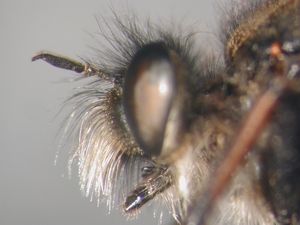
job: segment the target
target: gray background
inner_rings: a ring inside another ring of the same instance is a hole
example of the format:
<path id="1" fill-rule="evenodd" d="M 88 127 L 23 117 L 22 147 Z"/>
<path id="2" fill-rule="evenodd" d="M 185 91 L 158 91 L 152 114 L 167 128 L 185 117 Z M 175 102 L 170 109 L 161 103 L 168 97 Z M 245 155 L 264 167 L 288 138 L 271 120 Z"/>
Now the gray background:
<path id="1" fill-rule="evenodd" d="M 86 31 L 92 33 L 98 30 L 96 21 L 94 16 L 101 15 L 105 17 L 111 15 L 109 7 L 113 5 L 116 10 L 125 12 L 127 8 L 135 10 L 142 20 L 148 15 L 154 21 L 159 21 L 163 18 L 169 21 L 174 20 L 183 24 L 189 25 L 193 24 L 198 30 L 202 30 L 203 35 L 209 31 L 208 26 L 212 26 L 215 15 L 213 10 L 215 2 L 210 0 L 192 0 L 184 1 L 176 0 L 132 1 L 123 2 L 119 1 L 92 0 L 82 1 L 41 1 L 1 0 L 0 5 L 0 23 L 1 27 L 0 44 L 0 63 L 1 67 L 0 96 L 0 203 L 0 224 L 10 225 L 27 224 L 39 225 L 48 224 L 68 224 L 72 225 L 83 224 L 157 224 L 157 218 L 153 218 L 153 206 L 143 211 L 138 220 L 127 221 L 117 210 L 108 215 L 104 204 L 96 208 L 96 201 L 91 202 L 80 193 L 76 168 L 75 166 L 71 179 L 68 178 L 67 165 L 68 149 L 64 149 L 59 155 L 58 162 L 54 167 L 55 158 L 60 138 L 55 136 L 65 115 L 66 111 L 56 116 L 60 108 L 62 102 L 78 84 L 58 82 L 63 78 L 72 76 L 71 72 L 54 68 L 41 61 L 31 63 L 30 58 L 37 52 L 41 50 L 50 50 L 77 59 L 78 55 L 88 56 L 87 51 L 91 38 Z M 167 218 L 164 224 L 169 223 Z"/>

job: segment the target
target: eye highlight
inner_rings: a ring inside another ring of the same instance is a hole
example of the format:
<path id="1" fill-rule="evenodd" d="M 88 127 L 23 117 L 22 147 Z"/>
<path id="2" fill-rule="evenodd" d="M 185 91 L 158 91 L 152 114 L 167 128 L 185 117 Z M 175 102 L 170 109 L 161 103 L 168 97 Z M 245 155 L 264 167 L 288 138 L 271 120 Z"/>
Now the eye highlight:
<path id="1" fill-rule="evenodd" d="M 135 55 L 126 72 L 124 86 L 123 106 L 126 118 L 133 135 L 144 152 L 149 156 L 156 156 L 160 154 L 163 142 L 167 122 L 169 115 L 173 97 L 176 91 L 176 77 L 175 70 L 167 49 L 160 43 L 154 43 L 145 46 Z"/>

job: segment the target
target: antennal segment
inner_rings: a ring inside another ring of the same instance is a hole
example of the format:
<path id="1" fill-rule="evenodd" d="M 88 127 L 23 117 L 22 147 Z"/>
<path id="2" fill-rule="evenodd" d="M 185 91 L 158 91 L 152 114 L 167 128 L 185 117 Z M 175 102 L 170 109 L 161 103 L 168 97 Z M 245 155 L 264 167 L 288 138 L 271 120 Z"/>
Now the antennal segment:
<path id="1" fill-rule="evenodd" d="M 101 80 L 105 81 L 114 82 L 114 78 L 110 76 L 102 70 L 101 70 L 95 66 L 86 62 L 87 63 L 82 63 L 72 59 L 65 56 L 62 56 L 58 54 L 45 51 L 43 51 L 36 54 L 36 55 L 32 57 L 31 61 L 35 61 L 41 59 L 50 64 L 56 67 L 64 69 L 73 71 L 77 73 L 83 73 L 85 77 L 96 76 L 97 76 L 102 79 Z"/>

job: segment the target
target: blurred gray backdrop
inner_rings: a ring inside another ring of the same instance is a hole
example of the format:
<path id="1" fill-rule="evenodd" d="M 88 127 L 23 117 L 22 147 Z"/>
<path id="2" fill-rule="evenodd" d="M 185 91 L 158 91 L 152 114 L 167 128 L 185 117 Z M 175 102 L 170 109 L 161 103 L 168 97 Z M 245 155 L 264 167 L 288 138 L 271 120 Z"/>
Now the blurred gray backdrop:
<path id="1" fill-rule="evenodd" d="M 0 0 L 0 24 L 1 28 L 0 43 L 0 63 L 1 67 L 0 92 L 0 225 L 39 225 L 54 224 L 58 225 L 119 224 L 158 224 L 158 218 L 153 218 L 153 203 L 149 209 L 144 210 L 137 220 L 126 221 L 126 217 L 116 210 L 109 214 L 104 204 L 98 207 L 96 201 L 91 201 L 82 195 L 79 189 L 76 166 L 69 180 L 67 168 L 68 146 L 60 152 L 56 167 L 54 164 L 60 137 L 54 138 L 67 111 L 57 115 L 65 98 L 69 96 L 72 90 L 78 83 L 59 82 L 60 80 L 73 75 L 71 72 L 55 68 L 41 61 L 31 63 L 31 57 L 40 50 L 50 50 L 76 59 L 80 56 L 88 56 L 91 37 L 88 32 L 93 33 L 99 31 L 95 17 L 104 17 L 112 15 L 109 7 L 113 6 L 117 11 L 126 13 L 128 9 L 133 9 L 142 20 L 150 17 L 152 21 L 159 22 L 163 19 L 187 25 L 193 25 L 197 29 L 201 31 L 199 36 L 206 36 L 217 19 L 214 12 L 214 0 L 173 0 L 131 1 L 85 0 L 87 1 L 55 0 L 44 1 L 36 0 L 20 1 L 14 0 L 7 1 Z M 162 224 L 167 224 L 171 221 L 167 215 Z"/>

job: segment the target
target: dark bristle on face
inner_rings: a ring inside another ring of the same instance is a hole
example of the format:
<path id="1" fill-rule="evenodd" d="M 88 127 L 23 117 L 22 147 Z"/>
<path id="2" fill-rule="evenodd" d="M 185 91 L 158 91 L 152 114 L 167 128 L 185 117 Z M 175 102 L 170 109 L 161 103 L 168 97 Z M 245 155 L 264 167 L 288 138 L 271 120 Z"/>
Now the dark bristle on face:
<path id="1" fill-rule="evenodd" d="M 81 78 L 94 76 L 95 80 L 70 97 L 70 102 L 76 103 L 66 120 L 67 132 L 77 140 L 70 162 L 78 160 L 81 190 L 87 195 L 95 195 L 98 199 L 107 198 L 107 207 L 121 206 L 126 215 L 135 215 L 143 207 L 155 200 L 167 207 L 177 223 L 193 225 L 229 224 L 248 225 L 300 224 L 300 31 L 300 0 L 254 0 L 246 2 L 230 0 L 222 9 L 220 41 L 223 46 L 223 53 L 212 56 L 197 47 L 193 33 L 173 31 L 174 27 L 170 29 L 139 21 L 130 17 L 121 18 L 115 15 L 112 29 L 105 19 L 109 31 L 100 30 L 111 46 L 109 50 L 95 50 L 99 56 L 97 60 L 82 63 L 50 52 L 39 52 L 31 61 L 42 59 L 54 66 L 80 73 Z"/>

